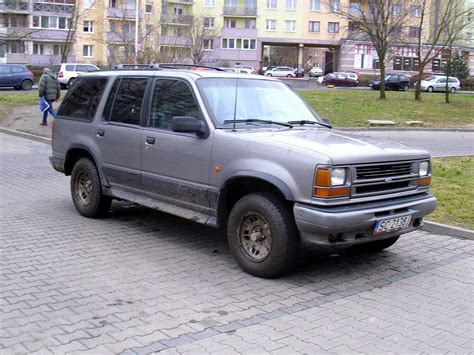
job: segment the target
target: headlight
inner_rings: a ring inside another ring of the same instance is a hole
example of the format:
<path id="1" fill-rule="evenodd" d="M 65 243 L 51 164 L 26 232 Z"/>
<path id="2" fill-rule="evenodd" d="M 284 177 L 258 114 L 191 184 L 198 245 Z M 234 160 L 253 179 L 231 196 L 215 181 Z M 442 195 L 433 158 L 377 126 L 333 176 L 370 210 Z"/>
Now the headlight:
<path id="1" fill-rule="evenodd" d="M 419 163 L 419 176 L 427 176 L 429 173 L 429 168 L 430 166 L 429 161 L 423 161 Z"/>
<path id="2" fill-rule="evenodd" d="M 337 168 L 331 170 L 331 185 L 333 186 L 337 186 L 344 185 L 346 180 L 346 169 L 344 168 Z"/>

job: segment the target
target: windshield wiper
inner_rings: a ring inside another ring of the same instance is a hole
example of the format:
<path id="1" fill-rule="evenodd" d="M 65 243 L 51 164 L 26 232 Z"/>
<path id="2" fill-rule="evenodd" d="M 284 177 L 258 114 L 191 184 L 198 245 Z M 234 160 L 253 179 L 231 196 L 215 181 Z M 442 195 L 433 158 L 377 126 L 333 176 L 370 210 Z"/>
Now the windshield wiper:
<path id="1" fill-rule="evenodd" d="M 286 123 L 291 124 L 296 124 L 303 125 L 307 124 L 320 125 L 328 128 L 332 128 L 332 126 L 321 122 L 316 121 L 304 120 L 301 120 L 297 121 L 289 121 Z"/>
<path id="2" fill-rule="evenodd" d="M 293 128 L 293 126 L 289 123 L 276 122 L 276 121 L 260 119 L 240 119 L 236 120 L 224 120 L 223 124 L 236 123 L 263 123 L 274 124 L 283 126 L 291 128 Z"/>

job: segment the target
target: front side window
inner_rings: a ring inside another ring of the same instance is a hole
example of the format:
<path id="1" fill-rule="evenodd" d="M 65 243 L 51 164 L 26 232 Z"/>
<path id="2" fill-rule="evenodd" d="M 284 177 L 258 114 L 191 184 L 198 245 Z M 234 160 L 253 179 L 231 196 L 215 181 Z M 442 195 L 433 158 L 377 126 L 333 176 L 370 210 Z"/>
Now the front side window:
<path id="1" fill-rule="evenodd" d="M 93 119 L 107 83 L 107 78 L 94 78 L 90 77 L 84 78 L 79 77 L 74 84 L 68 91 L 65 98 L 58 111 L 58 116 L 66 117 L 90 121 Z"/>
<path id="2" fill-rule="evenodd" d="M 171 130 L 171 126 L 172 118 L 178 116 L 185 116 L 198 117 L 199 111 L 191 90 L 187 84 L 181 80 L 169 79 L 158 79 L 156 82 L 153 93 L 150 115 L 148 126 L 167 130 Z"/>
<path id="3" fill-rule="evenodd" d="M 107 101 L 103 116 L 106 121 L 137 125 L 140 125 L 140 118 L 144 94 L 148 81 L 146 78 L 121 78 L 115 82 Z"/>

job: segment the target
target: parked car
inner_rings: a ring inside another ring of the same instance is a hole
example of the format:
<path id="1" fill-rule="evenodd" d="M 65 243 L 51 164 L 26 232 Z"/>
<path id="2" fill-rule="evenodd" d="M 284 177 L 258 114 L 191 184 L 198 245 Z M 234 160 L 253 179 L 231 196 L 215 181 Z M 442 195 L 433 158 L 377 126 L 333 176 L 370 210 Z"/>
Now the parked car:
<path id="1" fill-rule="evenodd" d="M 272 66 L 262 67 L 262 72 L 264 73 L 268 70 L 270 70 L 275 68 L 278 67 L 274 65 L 270 65 Z"/>
<path id="2" fill-rule="evenodd" d="M 355 73 L 345 72 L 333 72 L 335 73 L 330 73 L 324 76 L 321 82 L 322 85 L 345 86 L 351 86 L 353 87 L 358 86 L 359 82 Z"/>
<path id="3" fill-rule="evenodd" d="M 251 274 L 262 277 L 276 277 L 289 270 L 295 262 L 299 244 L 347 247 L 362 246 L 367 251 L 380 251 L 394 244 L 400 235 L 423 227 L 423 217 L 434 210 L 437 201 L 429 192 L 431 181 L 430 155 L 426 152 L 397 143 L 343 131 L 333 131 L 328 120 L 320 117 L 311 109 L 284 83 L 261 76 L 247 77 L 234 75 L 220 71 L 196 71 L 176 69 L 155 70 L 116 70 L 82 74 L 69 90 L 58 111 L 53 130 L 51 163 L 56 170 L 70 176 L 71 196 L 75 207 L 81 215 L 92 218 L 99 217 L 107 212 L 113 199 L 126 200 L 218 228 L 226 228 L 230 251 L 242 268 Z"/>
<path id="4" fill-rule="evenodd" d="M 427 78 L 421 81 L 421 90 L 429 92 L 438 91 L 446 91 L 446 76 L 439 75 L 435 75 Z M 448 89 L 451 93 L 455 93 L 458 90 L 460 90 L 460 82 L 458 78 L 454 77 L 449 77 L 448 84 Z"/>
<path id="5" fill-rule="evenodd" d="M 53 65 L 51 69 L 53 73 L 57 75 L 61 88 L 65 89 L 71 86 L 74 82 L 78 76 L 84 73 L 97 71 L 100 70 L 97 66 L 91 64 L 71 63 L 62 63 L 57 65 Z"/>
<path id="6" fill-rule="evenodd" d="M 18 90 L 22 89 L 25 90 L 29 90 L 32 88 L 34 80 L 34 74 L 27 67 L 23 65 L 13 64 L 0 64 L 0 87 L 12 87 Z"/>
<path id="7" fill-rule="evenodd" d="M 309 77 L 318 77 L 323 76 L 323 69 L 318 67 L 314 67 L 310 69 L 309 73 Z"/>
<path id="8" fill-rule="evenodd" d="M 410 87 L 410 82 L 408 77 L 404 75 L 394 74 L 389 74 L 385 76 L 385 88 L 388 90 L 399 90 L 408 91 Z M 369 81 L 369 85 L 372 89 L 376 90 L 380 90 L 380 78 Z"/>
<path id="9" fill-rule="evenodd" d="M 264 75 L 266 76 L 273 77 L 271 76 L 278 77 L 296 77 L 296 70 L 293 68 L 285 66 L 279 66 L 272 69 L 266 71 Z"/>
<path id="10" fill-rule="evenodd" d="M 235 68 L 238 69 L 239 69 L 238 73 L 254 74 L 256 73 L 256 69 L 252 66 L 246 65 L 236 65 Z"/>

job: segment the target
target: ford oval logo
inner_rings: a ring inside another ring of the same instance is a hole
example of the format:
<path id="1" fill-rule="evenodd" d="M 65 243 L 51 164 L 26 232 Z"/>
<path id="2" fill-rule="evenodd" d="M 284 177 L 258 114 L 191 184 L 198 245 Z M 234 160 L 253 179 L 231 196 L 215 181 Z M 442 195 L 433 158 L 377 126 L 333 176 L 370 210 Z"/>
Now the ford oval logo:
<path id="1" fill-rule="evenodd" d="M 388 178 L 384 180 L 386 181 L 384 182 L 388 183 L 393 182 L 393 179 L 392 178 Z"/>

